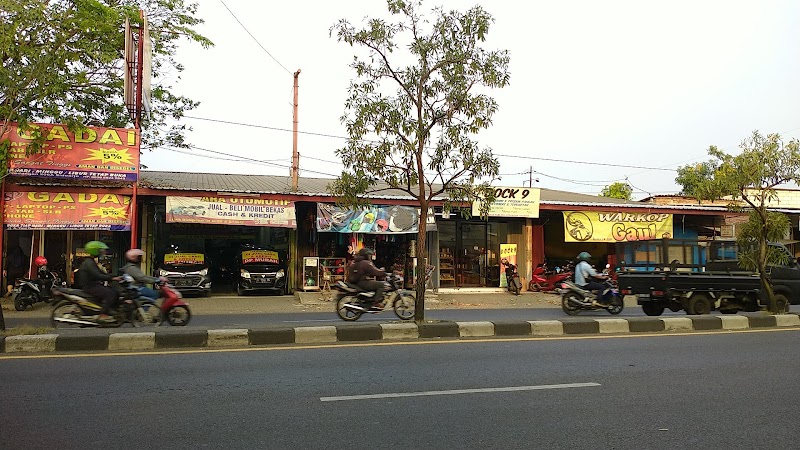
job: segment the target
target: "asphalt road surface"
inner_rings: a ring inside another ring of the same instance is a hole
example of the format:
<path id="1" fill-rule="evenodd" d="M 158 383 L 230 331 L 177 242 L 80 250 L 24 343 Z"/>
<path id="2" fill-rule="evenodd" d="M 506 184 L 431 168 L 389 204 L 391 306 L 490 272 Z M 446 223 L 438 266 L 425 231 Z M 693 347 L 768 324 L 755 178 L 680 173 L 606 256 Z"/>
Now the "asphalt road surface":
<path id="1" fill-rule="evenodd" d="M 571 449 L 796 448 L 800 433 L 797 429 L 800 361 L 800 330 L 770 332 L 587 339 L 562 339 L 346 346 L 338 345 L 316 348 L 285 347 L 253 351 L 26 359 L 0 358 L 0 428 L 0 447 L 17 449 L 52 448 L 567 448 Z"/>
<path id="2" fill-rule="evenodd" d="M 327 312 L 224 314 L 207 315 L 195 313 L 187 329 L 248 328 L 269 325 L 300 326 L 331 325 L 344 322 L 333 311 Z M 491 309 L 446 309 L 426 311 L 425 320 L 484 321 L 515 320 L 544 320 L 561 319 L 568 317 L 559 307 L 547 308 L 537 308 Z M 6 326 L 11 328 L 23 325 L 40 326 L 50 326 L 49 318 L 39 317 L 6 317 Z M 626 308 L 619 316 L 613 316 L 605 311 L 582 312 L 579 317 L 605 318 L 639 316 L 645 316 L 640 306 Z M 381 313 L 362 316 L 357 323 L 397 321 L 398 319 L 390 309 Z M 668 311 L 661 317 L 686 317 L 685 312 L 672 313 Z M 127 325 L 113 331 L 142 331 Z M 162 327 L 170 327 L 165 323 Z M 799 307 L 794 305 L 793 310 Z"/>

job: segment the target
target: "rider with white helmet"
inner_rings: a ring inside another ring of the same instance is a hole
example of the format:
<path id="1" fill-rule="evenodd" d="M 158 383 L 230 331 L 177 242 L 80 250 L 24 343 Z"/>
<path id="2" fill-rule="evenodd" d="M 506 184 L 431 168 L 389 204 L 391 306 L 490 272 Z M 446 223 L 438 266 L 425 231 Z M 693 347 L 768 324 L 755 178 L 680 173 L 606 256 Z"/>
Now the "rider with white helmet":
<path id="1" fill-rule="evenodd" d="M 156 300 L 159 295 L 157 291 L 145 285 L 147 284 L 156 283 L 163 280 L 160 278 L 146 276 L 140 267 L 144 253 L 141 249 L 134 249 L 136 248 L 128 250 L 125 254 L 126 264 L 122 269 L 123 273 L 131 276 L 135 281 L 135 285 L 140 295 L 146 297 Z"/>

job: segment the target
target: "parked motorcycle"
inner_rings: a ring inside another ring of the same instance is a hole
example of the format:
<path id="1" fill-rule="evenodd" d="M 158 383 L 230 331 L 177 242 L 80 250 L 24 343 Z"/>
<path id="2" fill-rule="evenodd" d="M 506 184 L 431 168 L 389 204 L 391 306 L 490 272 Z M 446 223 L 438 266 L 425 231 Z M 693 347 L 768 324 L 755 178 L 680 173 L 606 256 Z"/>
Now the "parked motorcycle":
<path id="1" fill-rule="evenodd" d="M 516 295 L 520 295 L 520 292 L 522 285 L 517 268 L 517 266 L 509 262 L 506 262 L 505 274 L 507 282 L 507 287 L 508 291 L 513 293 Z"/>
<path id="2" fill-rule="evenodd" d="M 20 279 L 16 280 L 12 293 L 15 294 L 14 301 L 14 306 L 17 311 L 22 311 L 38 302 L 44 302 L 49 303 L 53 301 L 53 296 L 51 290 L 54 286 L 62 286 L 62 280 L 57 272 L 48 270 L 47 266 L 41 266 L 38 271 L 36 279 Z"/>
<path id="3" fill-rule="evenodd" d="M 531 280 L 529 283 L 529 290 L 536 292 L 557 292 L 563 288 L 563 283 L 571 278 L 573 274 L 571 271 L 558 271 L 548 272 L 546 264 L 538 267 L 533 271 Z"/>
<path id="4" fill-rule="evenodd" d="M 365 291 L 354 284 L 339 281 L 332 287 L 338 292 L 336 298 L 336 311 L 338 316 L 345 321 L 356 321 L 364 314 L 376 314 L 382 312 L 387 306 L 391 305 L 397 317 L 403 320 L 413 320 L 415 313 L 415 300 L 413 292 L 403 289 L 403 277 L 398 274 L 387 273 L 386 278 L 383 299 L 374 299 L 375 291 Z M 383 303 L 384 307 L 378 307 L 377 303 Z"/>
<path id="5" fill-rule="evenodd" d="M 624 307 L 624 301 L 617 288 L 611 280 L 609 279 L 605 280 L 606 287 L 597 301 L 601 304 L 596 306 L 593 301 L 597 295 L 581 288 L 571 281 L 563 282 L 568 290 L 562 296 L 562 308 L 565 313 L 572 316 L 579 314 L 582 311 L 592 311 L 604 309 L 614 316 L 621 313 Z"/>
<path id="6" fill-rule="evenodd" d="M 51 323 L 54 328 L 77 327 L 118 327 L 125 323 L 131 323 L 135 328 L 143 325 L 156 326 L 162 322 L 162 311 L 152 299 L 140 298 L 133 279 L 130 275 L 123 275 L 119 290 L 120 298 L 117 306 L 110 314 L 114 321 L 107 322 L 99 321 L 99 315 L 102 308 L 98 300 L 81 290 L 62 287 L 53 287 L 55 305 L 51 314 Z"/>
<path id="7" fill-rule="evenodd" d="M 182 294 L 172 286 L 167 283 L 162 283 L 157 285 L 162 301 L 159 308 L 164 317 L 170 325 L 177 326 L 184 326 L 188 324 L 191 318 L 191 312 L 188 304 L 183 301 Z"/>

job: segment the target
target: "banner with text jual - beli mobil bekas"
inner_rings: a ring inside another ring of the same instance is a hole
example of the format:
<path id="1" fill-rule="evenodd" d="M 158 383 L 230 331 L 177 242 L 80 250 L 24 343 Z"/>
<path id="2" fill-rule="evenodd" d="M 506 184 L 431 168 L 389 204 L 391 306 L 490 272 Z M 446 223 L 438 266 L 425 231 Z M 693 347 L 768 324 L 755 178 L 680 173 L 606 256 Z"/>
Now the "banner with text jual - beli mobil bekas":
<path id="1" fill-rule="evenodd" d="M 565 242 L 604 242 L 608 243 L 668 238 L 673 237 L 673 218 L 672 214 L 652 213 L 600 212 L 581 211 L 563 211 L 565 230 Z"/>
<path id="2" fill-rule="evenodd" d="M 210 197 L 179 197 L 167 196 L 166 201 L 166 221 L 170 223 L 202 223 L 228 225 L 259 226 L 291 228 L 297 228 L 294 202 L 279 197 L 265 198 L 237 197 L 230 196 Z"/>

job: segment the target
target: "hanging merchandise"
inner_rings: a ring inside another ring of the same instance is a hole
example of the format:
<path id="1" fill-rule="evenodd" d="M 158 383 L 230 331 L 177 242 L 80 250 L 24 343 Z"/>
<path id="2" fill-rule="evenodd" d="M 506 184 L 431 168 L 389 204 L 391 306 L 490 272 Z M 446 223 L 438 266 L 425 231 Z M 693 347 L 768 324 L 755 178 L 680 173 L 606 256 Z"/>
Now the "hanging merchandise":
<path id="1" fill-rule="evenodd" d="M 416 208 L 405 206 L 374 206 L 355 210 L 337 207 L 336 205 L 319 203 L 317 214 L 317 231 L 324 232 L 383 234 L 397 234 L 416 233 L 418 228 L 419 216 Z"/>

